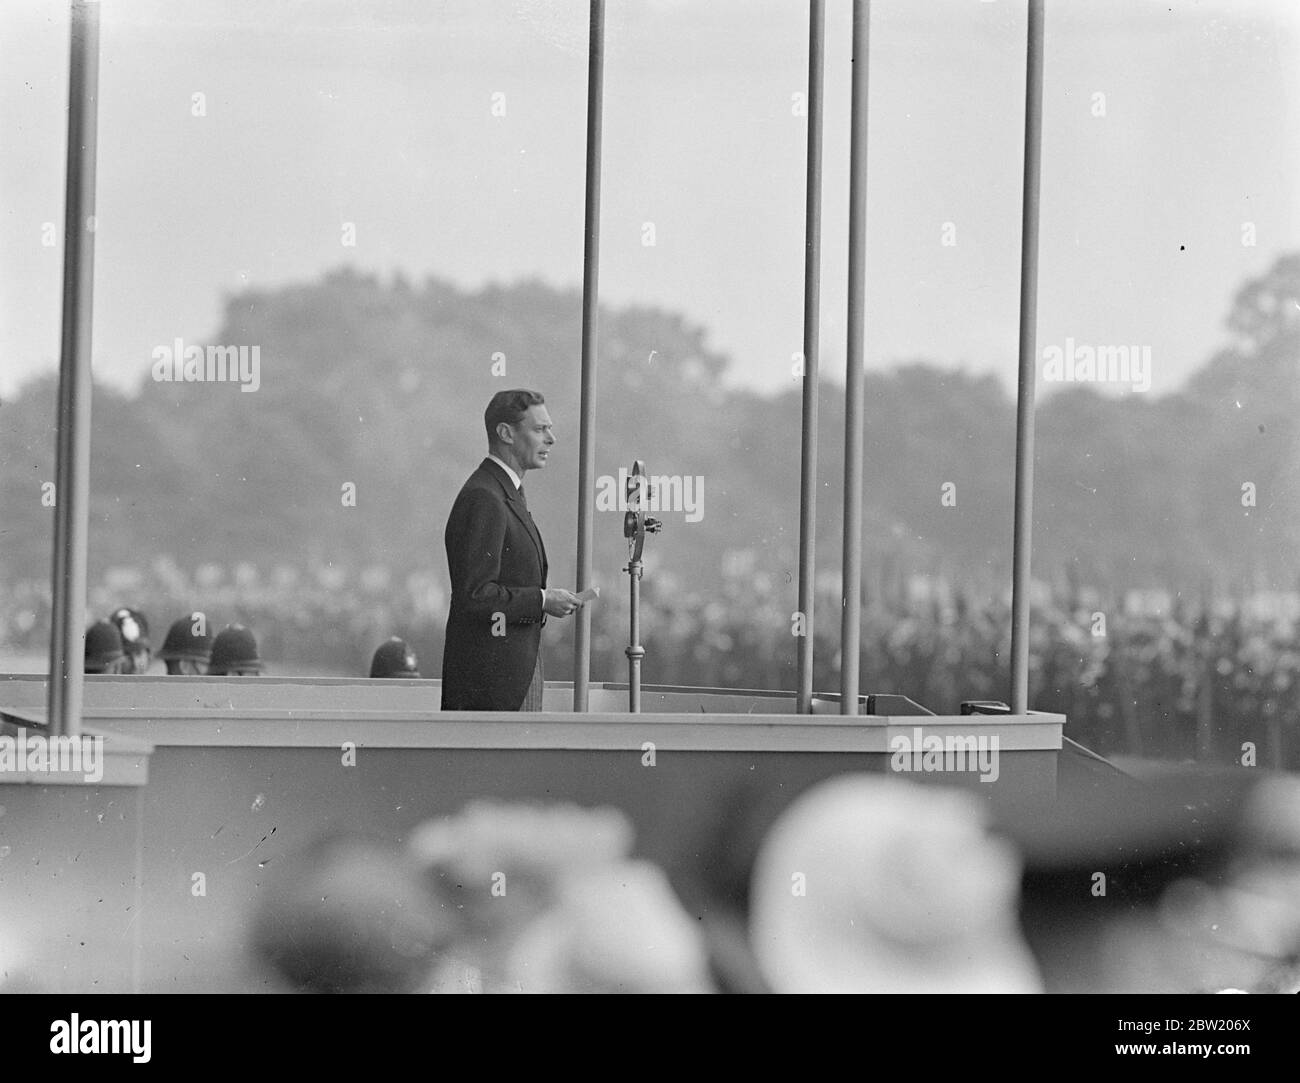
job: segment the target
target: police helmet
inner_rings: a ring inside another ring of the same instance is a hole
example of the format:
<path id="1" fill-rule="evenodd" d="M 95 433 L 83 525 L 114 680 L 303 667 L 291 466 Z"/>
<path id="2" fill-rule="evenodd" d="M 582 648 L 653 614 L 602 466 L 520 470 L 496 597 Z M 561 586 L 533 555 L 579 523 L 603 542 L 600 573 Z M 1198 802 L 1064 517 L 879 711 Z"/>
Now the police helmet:
<path id="1" fill-rule="evenodd" d="M 141 611 L 123 606 L 113 612 L 110 619 L 117 626 L 124 646 L 128 649 L 138 644 L 143 644 L 147 649 L 150 645 L 148 621 Z"/>
<path id="2" fill-rule="evenodd" d="M 143 673 L 148 669 L 152 656 L 152 648 L 150 643 L 148 622 L 143 613 L 135 609 L 123 607 L 113 612 L 110 619 L 117 627 L 121 636 L 125 657 L 122 671 L 126 673 Z"/>
<path id="3" fill-rule="evenodd" d="M 393 636 L 378 648 L 373 657 L 370 673 L 370 678 L 419 678 L 418 662 L 414 653 L 400 637 Z"/>
<path id="4" fill-rule="evenodd" d="M 107 620 L 100 620 L 89 627 L 86 634 L 84 668 L 85 673 L 113 673 L 120 672 L 124 656 L 122 638 L 115 624 Z"/>
<path id="5" fill-rule="evenodd" d="M 176 621 L 170 626 L 159 654 L 164 661 L 182 660 L 208 662 L 213 649 L 213 638 L 207 629 L 206 619 L 202 613 L 195 612 Z"/>
<path id="6" fill-rule="evenodd" d="M 246 672 L 260 673 L 265 667 L 259 656 L 256 640 L 252 631 L 239 623 L 228 626 L 219 633 L 213 643 L 208 673 L 214 676 L 230 675 Z"/>

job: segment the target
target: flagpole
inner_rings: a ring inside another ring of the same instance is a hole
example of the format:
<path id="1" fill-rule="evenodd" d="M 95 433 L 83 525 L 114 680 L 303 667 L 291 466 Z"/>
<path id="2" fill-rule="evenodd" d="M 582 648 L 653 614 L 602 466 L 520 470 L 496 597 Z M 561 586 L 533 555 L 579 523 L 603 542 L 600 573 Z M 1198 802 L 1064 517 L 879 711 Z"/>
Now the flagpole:
<path id="1" fill-rule="evenodd" d="M 1028 11 L 1026 101 L 1021 250 L 1020 310 L 1015 466 L 1011 654 L 1011 713 L 1024 714 L 1028 709 L 1028 683 L 1033 472 L 1035 383 L 1036 379 L 1036 338 L 1043 76 L 1044 0 L 1030 0 Z"/>
<path id="2" fill-rule="evenodd" d="M 810 713 L 813 687 L 816 547 L 816 484 L 818 437 L 818 404 L 821 200 L 823 123 L 824 0 L 810 0 L 807 117 L 806 191 L 801 442 L 801 467 L 798 605 L 802 634 L 797 638 L 796 713 Z"/>
<path id="3" fill-rule="evenodd" d="M 92 383 L 91 361 L 94 252 L 99 23 L 99 4 L 94 0 L 72 0 L 71 11 L 68 126 L 65 184 L 64 247 L 60 362 L 57 410 L 51 642 L 47 699 L 48 722 L 51 732 L 77 736 L 81 733 L 88 536 L 89 466 Z"/>
<path id="4" fill-rule="evenodd" d="M 586 174 L 579 422 L 578 532 L 577 543 L 577 591 L 582 592 L 592 585 L 593 518 L 595 499 L 595 476 L 593 422 L 598 333 L 600 212 L 605 0 L 590 0 L 586 154 Z M 573 711 L 584 712 L 588 710 L 591 637 L 591 608 L 582 606 L 576 612 L 574 656 Z"/>
<path id="5" fill-rule="evenodd" d="M 861 519 L 863 468 L 865 235 L 867 162 L 869 0 L 853 0 L 849 222 L 848 333 L 845 402 L 845 451 L 842 588 L 841 658 L 841 714 L 858 714 L 860 646 L 862 538 Z"/>

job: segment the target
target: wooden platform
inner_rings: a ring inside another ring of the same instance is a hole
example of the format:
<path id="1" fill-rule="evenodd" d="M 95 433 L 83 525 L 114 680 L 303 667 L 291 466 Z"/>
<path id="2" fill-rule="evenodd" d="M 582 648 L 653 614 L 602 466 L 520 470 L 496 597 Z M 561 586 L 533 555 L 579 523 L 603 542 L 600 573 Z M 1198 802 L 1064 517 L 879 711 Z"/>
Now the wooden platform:
<path id="1" fill-rule="evenodd" d="M 890 741 L 921 736 L 998 739 L 998 777 L 985 782 L 972 770 L 907 773 L 914 782 L 964 786 L 1000 809 L 1045 807 L 1055 800 L 1064 717 L 1060 715 L 883 717 L 791 714 L 792 698 L 775 693 L 648 688 L 644 715 L 619 712 L 626 693 L 613 685 L 592 688 L 592 713 L 573 715 L 568 685 L 547 685 L 547 713 L 502 715 L 439 711 L 437 681 L 282 678 L 197 678 L 94 676 L 86 680 L 84 732 L 99 736 L 119 767 L 99 785 L 45 784 L 35 777 L 0 779 L 0 907 L 4 929 L 51 991 L 230 990 L 256 988 L 259 980 L 242 953 L 244 922 L 276 860 L 325 831 L 347 831 L 400 840 L 429 817 L 452 813 L 474 798 L 619 806 L 636 826 L 638 854 L 661 863 L 685 897 L 718 857 L 721 834 L 759 808 L 769 817 L 818 780 L 847 771 L 895 773 Z M 44 714 L 45 678 L 0 675 L 0 733 L 40 733 Z M 202 873 L 207 893 L 193 894 L 196 873 Z"/>

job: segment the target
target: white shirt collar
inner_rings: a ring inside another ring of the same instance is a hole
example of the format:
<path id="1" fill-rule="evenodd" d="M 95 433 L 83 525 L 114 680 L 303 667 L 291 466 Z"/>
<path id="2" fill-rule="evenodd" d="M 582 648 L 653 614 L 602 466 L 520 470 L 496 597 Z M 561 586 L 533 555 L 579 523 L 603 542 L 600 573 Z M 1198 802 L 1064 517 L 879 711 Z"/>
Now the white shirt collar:
<path id="1" fill-rule="evenodd" d="M 517 491 L 521 488 L 522 482 L 518 474 L 506 463 L 501 459 L 490 452 L 487 457 L 494 462 L 503 468 L 513 483 Z"/>

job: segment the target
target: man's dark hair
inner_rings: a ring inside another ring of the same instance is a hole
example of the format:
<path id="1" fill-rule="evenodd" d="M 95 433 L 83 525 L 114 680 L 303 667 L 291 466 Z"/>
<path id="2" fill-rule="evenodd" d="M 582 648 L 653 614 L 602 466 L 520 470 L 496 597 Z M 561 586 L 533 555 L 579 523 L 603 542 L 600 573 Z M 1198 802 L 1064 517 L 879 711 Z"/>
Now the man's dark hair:
<path id="1" fill-rule="evenodd" d="M 515 427 L 519 424 L 530 407 L 545 404 L 545 399 L 541 393 L 526 389 L 518 388 L 499 392 L 493 396 L 485 411 L 484 418 L 487 435 L 490 443 L 497 442 L 496 428 L 503 421 Z"/>

